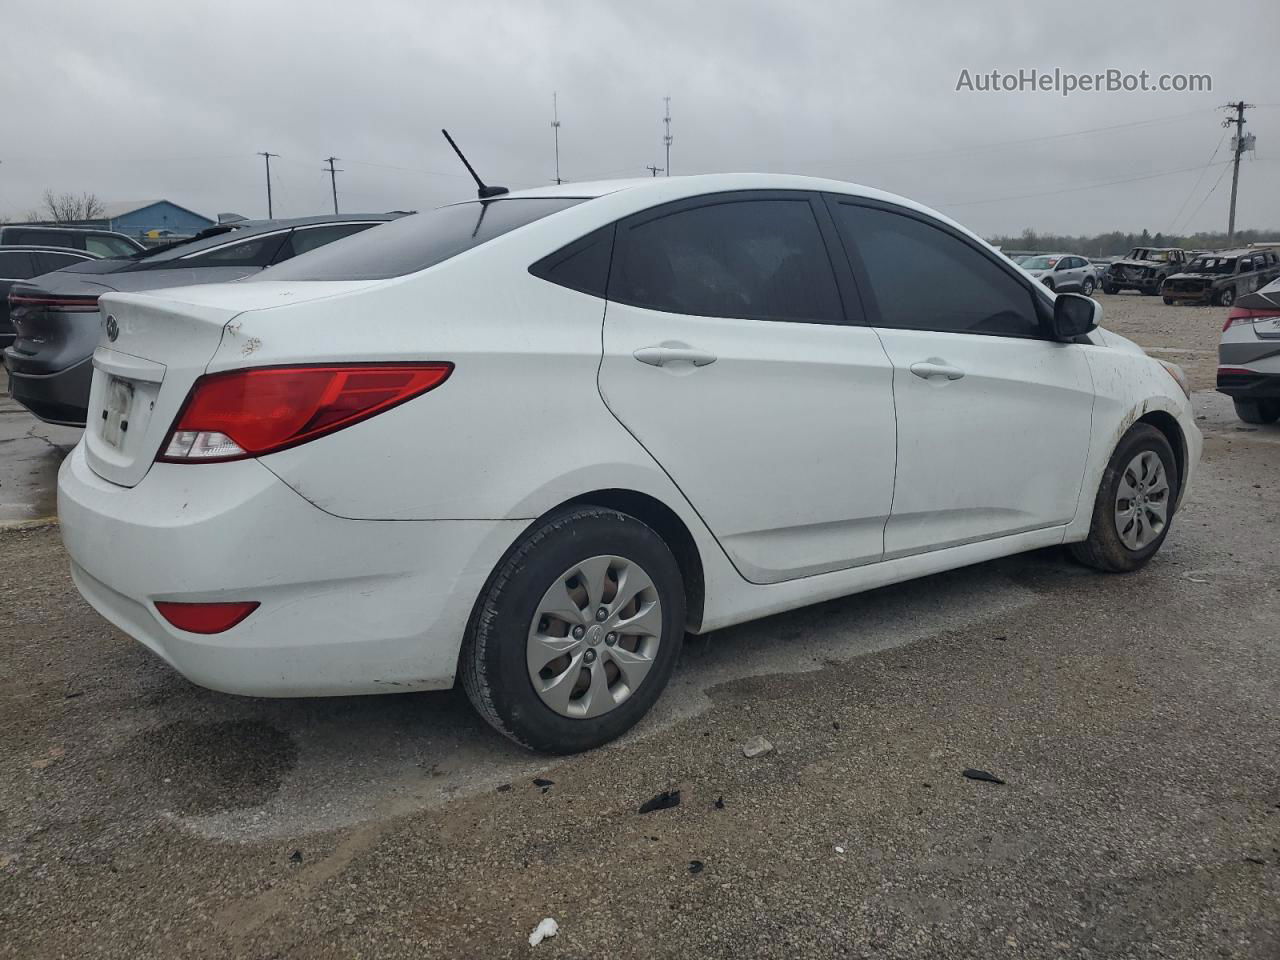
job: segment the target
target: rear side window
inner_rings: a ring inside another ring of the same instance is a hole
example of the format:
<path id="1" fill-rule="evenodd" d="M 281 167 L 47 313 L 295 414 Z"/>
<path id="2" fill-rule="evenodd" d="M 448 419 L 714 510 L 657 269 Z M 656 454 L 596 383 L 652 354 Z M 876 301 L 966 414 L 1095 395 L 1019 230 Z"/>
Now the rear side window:
<path id="1" fill-rule="evenodd" d="M 601 298 L 605 298 L 614 240 L 614 226 L 610 225 L 590 234 L 533 264 L 529 269 L 532 274 L 553 283 Z"/>
<path id="2" fill-rule="evenodd" d="M 833 212 L 844 241 L 860 256 L 879 310 L 879 325 L 894 328 L 1038 338 L 1041 333 L 1030 290 L 982 252 L 947 231 L 907 215 L 867 206 L 840 202 L 833 205 Z"/>
<path id="3" fill-rule="evenodd" d="M 295 228 L 284 245 L 277 254 L 275 262 L 279 263 L 283 261 L 326 245 L 334 241 L 360 232 L 377 224 L 366 223 L 343 223 L 319 226 Z"/>
<path id="4" fill-rule="evenodd" d="M 6 241 L 12 243 L 63 247 L 75 249 L 84 249 L 83 235 L 63 231 L 51 230 L 22 230 L 16 231 L 10 237 L 6 237 Z"/>
<path id="5" fill-rule="evenodd" d="M 88 258 L 65 253 L 45 252 L 33 253 L 38 273 L 46 273 L 61 269 L 72 264 L 84 262 Z"/>
<path id="6" fill-rule="evenodd" d="M 508 198 L 457 204 L 402 218 L 359 234 L 338 245 L 323 247 L 265 271 L 252 279 L 266 281 L 293 280 L 372 280 L 406 275 L 425 269 L 518 228 L 582 202 L 583 198 Z"/>
<path id="7" fill-rule="evenodd" d="M 800 322 L 844 323 L 836 281 L 822 234 L 808 198 L 769 199 L 714 202 L 670 213 L 620 228 L 617 262 L 609 287 L 610 300 L 666 312 L 700 316 Z"/>
<path id="8" fill-rule="evenodd" d="M 166 267 L 239 267 L 264 266 L 270 262 L 287 238 L 286 233 L 274 233 L 267 235 L 261 235 L 236 243 L 231 243 L 206 252 L 164 262 Z"/>
<path id="9" fill-rule="evenodd" d="M 118 237 L 95 235 L 85 235 L 85 250 L 104 258 L 128 256 L 137 252 L 137 248 Z"/>
<path id="10" fill-rule="evenodd" d="M 34 275 L 30 254 L 23 252 L 8 252 L 0 251 L 0 280 L 10 280 L 27 279 Z"/>

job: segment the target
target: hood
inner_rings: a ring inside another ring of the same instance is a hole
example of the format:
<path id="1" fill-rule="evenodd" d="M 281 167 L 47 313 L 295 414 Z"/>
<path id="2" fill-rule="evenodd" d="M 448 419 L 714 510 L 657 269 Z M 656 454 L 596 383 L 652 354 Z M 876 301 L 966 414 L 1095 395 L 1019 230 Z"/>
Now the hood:
<path id="1" fill-rule="evenodd" d="M 1125 352 L 1146 356 L 1146 352 L 1135 342 L 1102 327 L 1098 327 L 1094 332 L 1100 338 L 1102 345 Z"/>
<path id="2" fill-rule="evenodd" d="M 1160 267 L 1167 266 L 1167 262 L 1161 261 L 1122 259 L 1112 262 L 1111 266 L 1152 267 Z"/>
<path id="3" fill-rule="evenodd" d="M 1169 276 L 1167 279 L 1172 280 L 1189 279 L 1215 281 L 1214 280 L 1230 279 L 1232 275 L 1226 274 L 1200 273 L 1181 272 Z"/>

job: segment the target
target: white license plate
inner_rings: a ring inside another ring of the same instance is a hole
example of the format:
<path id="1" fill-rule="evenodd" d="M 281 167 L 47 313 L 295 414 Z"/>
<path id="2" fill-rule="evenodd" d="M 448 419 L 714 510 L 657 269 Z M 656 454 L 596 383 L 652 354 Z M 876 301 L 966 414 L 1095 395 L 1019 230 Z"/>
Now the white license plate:
<path id="1" fill-rule="evenodd" d="M 132 406 L 134 391 L 133 383 L 112 377 L 108 381 L 106 393 L 106 402 L 103 414 L 102 438 L 106 444 L 117 449 L 123 446 L 125 434 L 129 427 L 128 420 Z"/>

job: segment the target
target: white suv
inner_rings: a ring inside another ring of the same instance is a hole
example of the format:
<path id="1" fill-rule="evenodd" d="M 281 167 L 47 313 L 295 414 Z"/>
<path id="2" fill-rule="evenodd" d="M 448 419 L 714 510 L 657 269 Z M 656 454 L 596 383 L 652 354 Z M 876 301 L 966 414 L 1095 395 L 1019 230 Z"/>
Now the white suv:
<path id="1" fill-rule="evenodd" d="M 704 632 L 791 608 L 1012 553 L 1067 543 L 1083 561 L 1112 572 L 1139 568 L 1161 547 L 1202 446 L 1179 369 L 1096 327 L 1100 306 L 1078 295 L 1050 293 L 968 230 L 908 200 L 845 183 L 774 175 L 717 175 L 550 187 L 443 207 L 366 231 L 237 283 L 104 296 L 87 431 L 59 475 L 59 514 L 76 584 L 94 607 L 198 684 L 235 693 L 277 697 L 444 689 L 459 676 L 480 712 L 503 733 L 534 749 L 571 752 L 605 742 L 637 722 L 669 681 L 685 631 Z"/>

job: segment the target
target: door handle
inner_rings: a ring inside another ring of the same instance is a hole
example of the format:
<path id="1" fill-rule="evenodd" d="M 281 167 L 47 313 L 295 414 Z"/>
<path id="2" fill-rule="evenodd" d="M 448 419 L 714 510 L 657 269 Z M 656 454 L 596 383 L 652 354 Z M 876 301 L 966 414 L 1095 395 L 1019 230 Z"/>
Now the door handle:
<path id="1" fill-rule="evenodd" d="M 910 371 L 916 376 L 926 380 L 936 377 L 944 377 L 950 381 L 961 379 L 964 375 L 964 371 L 957 367 L 949 365 L 935 357 L 927 361 L 914 363 L 910 367 Z"/>
<path id="2" fill-rule="evenodd" d="M 632 355 L 640 362 L 660 367 L 674 362 L 686 362 L 698 367 L 709 365 L 717 359 L 716 355 L 681 344 L 664 344 L 637 349 Z"/>

